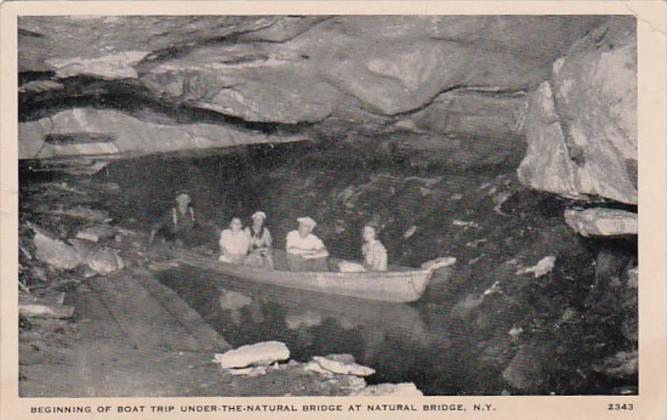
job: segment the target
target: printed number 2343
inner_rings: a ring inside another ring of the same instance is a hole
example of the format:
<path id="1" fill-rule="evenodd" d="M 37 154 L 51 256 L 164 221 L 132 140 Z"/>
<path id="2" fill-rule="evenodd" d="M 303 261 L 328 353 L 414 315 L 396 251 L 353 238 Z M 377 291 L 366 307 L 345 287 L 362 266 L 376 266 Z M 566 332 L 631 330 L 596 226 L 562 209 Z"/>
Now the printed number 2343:
<path id="1" fill-rule="evenodd" d="M 620 411 L 624 410 L 625 411 L 632 411 L 633 409 L 633 404 L 631 403 L 625 403 L 621 404 L 617 403 L 609 403 L 608 406 L 608 410 L 613 411 Z"/>

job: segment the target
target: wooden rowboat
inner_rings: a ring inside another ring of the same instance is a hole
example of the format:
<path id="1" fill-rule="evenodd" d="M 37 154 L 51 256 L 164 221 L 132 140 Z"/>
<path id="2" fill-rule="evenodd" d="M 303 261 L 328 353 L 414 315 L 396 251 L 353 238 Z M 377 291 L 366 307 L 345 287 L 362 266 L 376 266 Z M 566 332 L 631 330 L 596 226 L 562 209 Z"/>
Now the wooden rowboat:
<path id="1" fill-rule="evenodd" d="M 388 272 L 369 272 L 347 273 L 333 271 L 327 272 L 293 272 L 287 270 L 286 255 L 284 251 L 274 250 L 275 270 L 271 270 L 241 265 L 230 264 L 218 261 L 215 257 L 200 254 L 189 250 L 180 249 L 172 254 L 175 260 L 183 264 L 213 272 L 255 282 L 296 289 L 307 290 L 322 293 L 388 302 L 406 303 L 419 300 L 425 291 L 433 274 L 433 269 L 419 269 L 404 267 L 390 266 Z M 337 267 L 338 259 L 330 258 L 329 262 L 331 267 Z"/>

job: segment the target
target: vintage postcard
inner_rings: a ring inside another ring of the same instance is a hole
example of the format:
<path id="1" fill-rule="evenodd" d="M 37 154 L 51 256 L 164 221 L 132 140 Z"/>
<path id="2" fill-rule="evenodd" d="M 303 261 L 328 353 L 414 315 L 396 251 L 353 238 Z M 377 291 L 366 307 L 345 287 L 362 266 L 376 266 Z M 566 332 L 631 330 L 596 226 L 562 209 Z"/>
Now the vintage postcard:
<path id="1" fill-rule="evenodd" d="M 2 3 L 2 148 L 1 183 L 2 357 L 1 418 L 6 419 L 394 418 L 527 419 L 665 419 L 665 383 L 665 190 L 666 9 L 664 1 L 335 2 L 226 1 L 68 2 L 33 1 Z"/>

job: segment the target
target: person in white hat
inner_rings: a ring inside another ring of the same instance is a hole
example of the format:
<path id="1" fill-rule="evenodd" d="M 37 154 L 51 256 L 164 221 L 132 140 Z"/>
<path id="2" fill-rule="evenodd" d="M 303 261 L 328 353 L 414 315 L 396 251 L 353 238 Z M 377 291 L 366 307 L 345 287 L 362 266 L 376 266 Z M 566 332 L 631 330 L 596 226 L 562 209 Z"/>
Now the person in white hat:
<path id="1" fill-rule="evenodd" d="M 250 239 L 250 246 L 249 253 L 245 261 L 246 265 L 257 267 L 263 267 L 269 269 L 273 269 L 274 265 L 273 261 L 272 238 L 269 229 L 265 227 L 264 222 L 266 218 L 266 214 L 262 211 L 256 211 L 251 217 L 253 222 L 251 226 L 245 228 L 245 232 Z"/>
<path id="2" fill-rule="evenodd" d="M 311 217 L 301 217 L 296 219 L 299 223 L 298 230 L 290 231 L 286 237 L 287 261 L 291 271 L 329 271 L 327 260 L 329 254 L 323 242 L 318 237 L 311 233 L 316 223 Z"/>

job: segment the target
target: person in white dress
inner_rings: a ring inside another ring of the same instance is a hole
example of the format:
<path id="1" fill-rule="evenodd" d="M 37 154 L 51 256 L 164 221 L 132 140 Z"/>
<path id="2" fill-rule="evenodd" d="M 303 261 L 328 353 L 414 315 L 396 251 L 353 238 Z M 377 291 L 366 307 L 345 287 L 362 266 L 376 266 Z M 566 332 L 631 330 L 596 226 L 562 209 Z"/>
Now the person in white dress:
<path id="1" fill-rule="evenodd" d="M 250 238 L 246 232 L 242 228 L 242 223 L 240 218 L 234 217 L 231 221 L 228 229 L 223 230 L 220 236 L 219 244 L 220 248 L 220 261 L 232 264 L 242 264 L 244 263 L 250 247 Z"/>

